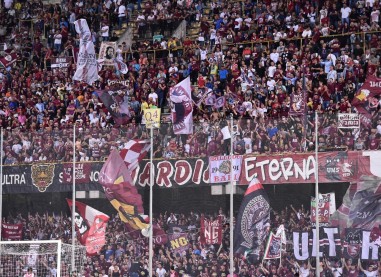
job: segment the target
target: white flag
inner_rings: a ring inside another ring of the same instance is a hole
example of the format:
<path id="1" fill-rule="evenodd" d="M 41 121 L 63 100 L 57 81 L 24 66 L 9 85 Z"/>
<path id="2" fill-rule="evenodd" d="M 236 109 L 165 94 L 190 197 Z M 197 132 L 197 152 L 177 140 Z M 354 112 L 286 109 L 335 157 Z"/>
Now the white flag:
<path id="1" fill-rule="evenodd" d="M 98 68 L 95 51 L 94 45 L 92 41 L 92 35 L 87 23 L 86 19 L 80 19 L 74 22 L 76 31 L 80 36 L 80 45 L 76 67 L 76 71 L 73 77 L 74 80 L 86 82 L 87 84 L 92 85 L 98 78 Z"/>

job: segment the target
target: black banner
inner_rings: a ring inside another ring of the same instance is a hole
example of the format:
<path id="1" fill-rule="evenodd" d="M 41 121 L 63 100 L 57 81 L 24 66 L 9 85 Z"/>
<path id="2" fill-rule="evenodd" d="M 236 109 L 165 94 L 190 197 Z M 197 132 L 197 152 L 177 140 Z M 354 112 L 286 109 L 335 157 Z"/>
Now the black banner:
<path id="1" fill-rule="evenodd" d="M 71 177 L 72 171 L 67 169 L 73 165 L 68 163 L 66 164 L 39 164 L 15 166 L 4 166 L 3 171 L 3 187 L 4 193 L 32 193 L 55 192 L 63 192 L 72 191 L 72 179 Z M 99 172 L 103 164 L 104 163 L 76 163 L 76 181 L 80 181 L 76 185 L 77 191 L 86 190 L 102 190 L 102 188 L 98 181 Z"/>

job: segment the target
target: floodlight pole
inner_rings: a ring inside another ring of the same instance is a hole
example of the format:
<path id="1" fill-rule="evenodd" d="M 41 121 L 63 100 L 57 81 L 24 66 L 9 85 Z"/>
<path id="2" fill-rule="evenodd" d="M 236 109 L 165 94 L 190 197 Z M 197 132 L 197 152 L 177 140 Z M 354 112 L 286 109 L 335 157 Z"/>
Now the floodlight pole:
<path id="1" fill-rule="evenodd" d="M 154 124 L 151 124 L 150 133 L 150 145 L 151 143 L 150 152 L 150 180 L 149 201 L 149 276 L 154 276 L 153 273 L 153 193 L 154 177 L 153 172 L 154 168 L 153 163 L 153 132 Z"/>
<path id="2" fill-rule="evenodd" d="M 318 169 L 319 165 L 318 160 L 318 113 L 319 112 L 315 111 L 315 213 L 316 233 L 315 231 L 316 237 L 316 276 L 320 276 L 320 259 L 319 255 L 320 251 L 320 246 L 319 241 L 320 243 L 319 234 L 319 212 L 318 214 L 319 208 L 319 184 Z"/>
<path id="3" fill-rule="evenodd" d="M 0 155 L 1 159 L 0 164 L 0 241 L 2 240 L 2 236 L 1 232 L 2 228 L 2 212 L 3 194 L 3 157 L 4 159 L 3 152 L 3 128 L 1 128 L 0 135 L 0 151 L 1 151 Z"/>
<path id="4" fill-rule="evenodd" d="M 75 249 L 76 231 L 74 218 L 75 218 L 76 197 L 76 180 L 75 176 L 76 168 L 76 139 L 76 126 L 74 123 L 73 130 L 73 155 L 72 168 L 73 166 L 72 175 L 72 205 L 71 209 L 72 215 L 71 214 L 72 230 L 72 239 L 71 268 L 72 273 L 75 269 Z"/>
<path id="5" fill-rule="evenodd" d="M 234 208 L 233 206 L 234 202 L 234 184 L 233 163 L 233 116 L 231 113 L 230 124 L 230 131 L 231 135 L 230 142 L 230 156 L 231 160 L 230 167 L 230 244 L 230 250 L 229 254 L 230 268 L 229 273 L 230 271 L 230 277 L 233 277 L 234 271 L 234 246 L 233 248 L 234 239 L 233 232 L 234 228 L 233 224 L 234 224 L 233 220 Z"/>

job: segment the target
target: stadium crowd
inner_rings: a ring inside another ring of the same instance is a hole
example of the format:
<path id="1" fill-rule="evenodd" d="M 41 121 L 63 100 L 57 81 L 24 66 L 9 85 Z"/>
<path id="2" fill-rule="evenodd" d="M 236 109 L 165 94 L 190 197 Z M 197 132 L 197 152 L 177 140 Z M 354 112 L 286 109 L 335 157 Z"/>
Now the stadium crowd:
<path id="1" fill-rule="evenodd" d="M 218 212 L 205 216 L 212 218 L 223 217 L 222 245 L 203 245 L 200 241 L 200 212 L 179 213 L 165 212 L 156 216 L 154 222 L 167 233 L 175 226 L 188 234 L 189 247 L 180 254 L 175 254 L 171 249 L 169 244 L 161 244 L 154 240 L 154 252 L 153 269 L 157 277 L 168 276 L 190 276 L 194 277 L 229 276 L 229 220 L 221 208 Z M 106 234 L 106 244 L 101 250 L 99 255 L 88 257 L 85 262 L 83 272 L 72 276 L 88 277 L 105 276 L 137 277 L 148 276 L 148 238 L 141 236 L 139 232 L 133 232 L 116 216 L 112 216 L 108 224 Z M 270 260 L 251 262 L 243 255 L 234 257 L 235 276 L 247 277 L 252 276 L 290 277 L 296 274 L 303 277 L 314 276 L 314 258 L 302 264 L 293 258 L 293 246 L 289 242 L 280 260 Z M 3 221 L 13 224 L 22 223 L 24 227 L 23 232 L 24 240 L 39 240 L 60 239 L 67 243 L 71 243 L 71 218 L 64 215 L 46 213 L 45 214 L 31 213 L 24 215 L 20 214 L 6 217 Z M 322 271 L 320 275 L 325 277 L 334 276 L 375 276 L 374 272 L 381 273 L 380 262 L 349 260 L 339 259 L 322 260 Z M 54 272 L 56 258 L 52 255 L 48 256 L 44 255 L 37 259 L 33 260 L 26 258 L 15 261 L 6 255 L 1 255 L 0 275 L 16 277 L 30 267 L 37 271 L 37 276 L 56 276 Z M 271 218 L 272 231 L 276 231 L 281 223 L 285 228 L 287 236 L 294 230 L 302 230 L 307 231 L 311 229 L 310 214 L 303 206 L 295 208 L 291 205 L 280 211 L 272 211 Z M 68 264 L 63 263 L 62 276 L 69 276 Z M 292 237 L 286 237 L 288 241 L 292 241 Z"/>
<path id="2" fill-rule="evenodd" d="M 111 148 L 123 147 L 126 138 L 147 138 L 144 126 L 140 125 L 144 109 L 157 107 L 163 111 L 162 128 L 155 133 L 155 157 L 173 158 L 212 155 L 229 152 L 228 148 L 220 149 L 225 137 L 221 131 L 226 125 L 225 119 L 233 113 L 235 138 L 233 151 L 238 154 L 251 153 L 266 154 L 270 153 L 308 151 L 314 149 L 314 110 L 319 114 L 319 150 L 324 151 L 332 149 L 373 150 L 380 149 L 381 121 L 380 103 L 378 98 L 369 107 L 371 126 L 362 126 L 360 131 L 338 130 L 336 113 L 357 111 L 351 104 L 355 92 L 369 75 L 380 75 L 379 2 L 371 0 L 342 2 L 296 1 L 283 2 L 273 1 L 257 2 L 245 1 L 233 3 L 226 1 L 148 1 L 135 3 L 127 1 L 64 1 L 60 4 L 45 5 L 40 1 L 27 2 L 7 0 L 1 12 L 1 38 L 6 44 L 3 60 L 17 52 L 18 61 L 2 69 L 0 76 L 0 124 L 5 130 L 5 164 L 26 163 L 44 161 L 71 161 L 73 153 L 73 124 L 77 127 L 76 149 L 78 160 L 99 160 L 106 157 Z M 123 75 L 116 68 L 105 67 L 99 72 L 100 80 L 93 87 L 71 80 L 75 67 L 75 62 L 66 70 L 52 70 L 50 64 L 52 57 L 74 55 L 79 42 L 73 23 L 77 18 L 86 18 L 93 33 L 93 40 L 98 50 L 101 41 L 115 40 L 115 30 L 135 21 L 141 37 L 150 29 L 158 39 L 136 40 L 130 50 L 121 44 L 118 50 L 128 64 L 129 72 Z M 174 136 L 167 114 L 170 110 L 169 88 L 188 76 L 192 79 L 194 134 L 187 136 Z M 97 97 L 94 90 L 107 88 L 108 81 L 124 80 L 126 84 L 125 96 L 130 108 L 130 123 L 126 126 L 116 126 L 106 108 Z M 181 19 L 186 19 L 188 26 L 199 22 L 200 32 L 197 40 L 163 37 L 163 30 L 173 30 Z M 306 117 L 290 115 L 290 109 L 299 110 L 290 98 L 306 90 Z M 202 95 L 207 88 L 217 98 L 224 95 L 224 106 L 217 108 L 207 105 Z M 167 49 L 158 53 L 155 58 L 147 54 L 149 49 Z"/>

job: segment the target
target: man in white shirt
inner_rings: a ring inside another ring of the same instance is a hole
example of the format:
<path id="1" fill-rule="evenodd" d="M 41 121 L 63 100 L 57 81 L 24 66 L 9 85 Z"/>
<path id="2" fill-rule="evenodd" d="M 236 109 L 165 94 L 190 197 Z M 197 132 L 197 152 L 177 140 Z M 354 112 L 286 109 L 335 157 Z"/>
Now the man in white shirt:
<path id="1" fill-rule="evenodd" d="M 173 63 L 172 63 L 168 70 L 168 72 L 170 76 L 175 73 L 178 72 L 178 67 Z"/>
<path id="2" fill-rule="evenodd" d="M 104 21 L 102 24 L 101 31 L 102 41 L 108 41 L 109 39 L 109 26 L 107 26 L 107 25 Z"/>
<path id="3" fill-rule="evenodd" d="M 124 4 L 122 2 L 121 5 L 117 8 L 118 16 L 118 28 L 121 29 L 122 27 L 122 25 L 126 19 L 126 8 Z"/>
<path id="4" fill-rule="evenodd" d="M 200 59 L 201 61 L 205 61 L 207 58 L 208 51 L 203 47 L 201 48 L 200 49 Z"/>
<path id="5" fill-rule="evenodd" d="M 166 275 L 166 271 L 162 266 L 162 264 L 159 264 L 158 268 L 156 270 L 156 276 L 159 277 L 165 277 Z"/>
<path id="6" fill-rule="evenodd" d="M 153 91 L 148 95 L 148 99 L 152 99 L 153 103 L 156 105 L 158 104 L 157 99 L 158 101 L 158 96 L 156 92 L 154 91 Z"/>
<path id="7" fill-rule="evenodd" d="M 272 60 L 271 64 L 268 69 L 268 77 L 273 78 L 274 74 L 276 70 L 276 67 L 274 62 Z"/>
<path id="8" fill-rule="evenodd" d="M 278 62 L 279 58 L 279 53 L 275 50 L 277 49 L 273 49 L 273 51 L 270 55 L 270 59 L 276 64 Z"/>
<path id="9" fill-rule="evenodd" d="M 143 36 L 143 35 L 145 28 L 146 23 L 146 19 L 145 15 L 140 12 L 139 13 L 137 17 L 138 30 L 139 36 Z"/>
<path id="10" fill-rule="evenodd" d="M 343 26 L 345 22 L 349 25 L 348 26 L 350 25 L 350 21 L 349 17 L 351 12 L 351 7 L 350 9 L 344 1 L 343 6 L 340 11 L 341 13 L 341 18 L 343 19 L 341 19 Z"/>
<path id="11" fill-rule="evenodd" d="M 54 47 L 56 51 L 60 53 L 61 52 L 62 36 L 58 29 L 54 36 Z"/>

